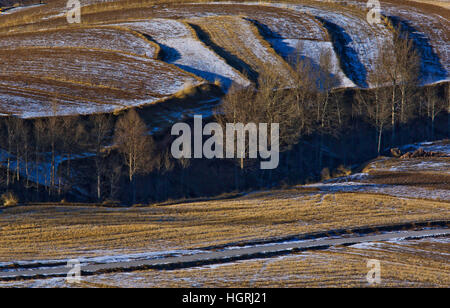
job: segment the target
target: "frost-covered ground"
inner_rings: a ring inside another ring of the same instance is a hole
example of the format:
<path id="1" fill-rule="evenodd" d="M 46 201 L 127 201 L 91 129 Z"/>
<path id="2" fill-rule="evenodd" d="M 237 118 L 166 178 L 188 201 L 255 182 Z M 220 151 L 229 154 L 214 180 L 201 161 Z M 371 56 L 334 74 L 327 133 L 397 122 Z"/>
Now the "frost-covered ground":
<path id="1" fill-rule="evenodd" d="M 48 116 L 48 111 L 38 110 L 56 95 L 62 107 L 59 114 L 110 112 L 118 108 L 151 103 L 179 91 L 188 85 L 198 84 L 200 77 L 210 82 L 219 81 L 226 91 L 233 82 L 246 86 L 250 83 L 240 72 L 246 71 L 255 79 L 264 64 L 285 76 L 289 75 L 288 61 L 300 45 L 299 56 L 310 60 L 318 70 L 320 49 L 331 54 L 331 72 L 337 87 L 370 87 L 370 74 L 378 55 L 378 47 L 391 37 L 391 32 L 385 24 L 371 25 L 366 22 L 366 1 L 306 1 L 302 3 L 229 2 L 211 3 L 154 4 L 129 10 L 123 8 L 95 15 L 95 20 L 86 19 L 86 28 L 61 26 L 61 18 L 67 10 L 65 1 L 55 1 L 38 7 L 32 6 L 9 10 L 4 18 L 10 21 L 16 12 L 20 23 L 28 17 L 42 17 L 43 24 L 34 24 L 32 33 L 3 36 L 0 46 L 6 53 L 0 59 L 2 66 L 0 77 L 0 98 L 4 103 L 0 113 L 5 114 L 13 113 L 25 117 Z M 394 24 L 401 24 L 420 50 L 422 61 L 422 83 L 431 83 L 449 79 L 450 62 L 448 30 L 450 22 L 438 12 L 431 12 L 419 5 L 407 5 L 383 2 L 382 11 Z M 215 47 L 206 38 L 199 39 L 196 32 L 185 21 L 215 28 Z M 19 81 L 25 76 L 48 78 L 73 84 L 67 87 L 46 82 Z M 160 44 L 162 60 L 149 64 L 144 58 L 156 58 L 159 47 L 155 45 Z M 25 56 L 9 52 L 19 46 L 30 54 Z M 65 50 L 73 54 L 61 59 L 55 50 Z M 85 48 L 93 53 L 83 56 L 74 48 Z M 106 1 L 90 0 L 81 4 L 85 6 Z M 137 31 L 107 28 L 118 24 L 122 27 Z M 31 27 L 17 27 L 14 31 L 29 31 Z M 62 27 L 66 29 L 46 31 L 47 27 Z M 48 47 L 53 49 L 39 51 L 34 47 Z M 117 51 L 99 54 L 98 49 Z M 92 85 L 100 90 L 96 95 Z M 225 50 L 219 53 L 216 46 Z M 122 54 L 131 53 L 142 57 Z"/>
<path id="2" fill-rule="evenodd" d="M 18 162 L 16 157 L 1 149 L 0 150 L 0 164 L 6 167 L 8 158 L 10 159 L 10 169 L 12 173 L 15 173 L 18 167 L 21 178 L 22 177 L 25 178 L 28 176 L 28 180 L 46 186 L 50 186 L 51 172 L 51 153 L 41 153 L 39 158 L 39 162 L 34 161 L 30 161 L 26 162 L 20 159 L 19 158 Z M 55 169 L 58 170 L 59 166 L 63 163 L 69 160 L 69 157 L 65 155 L 63 156 L 57 155 L 55 157 Z M 94 156 L 94 154 L 90 153 L 81 154 L 73 155 L 70 158 L 72 160 L 81 159 Z M 58 178 L 55 179 L 55 183 L 62 184 Z"/>
<path id="3" fill-rule="evenodd" d="M 421 71 L 423 83 L 431 83 L 441 81 L 450 80 L 450 37 L 448 36 L 450 25 L 450 20 L 437 14 L 428 14 L 412 6 L 394 5 L 385 3 L 382 7 L 382 13 L 387 16 L 391 17 L 393 21 L 399 25 L 401 24 L 413 40 L 421 55 Z"/>
<path id="4" fill-rule="evenodd" d="M 405 151 L 413 151 L 421 148 L 426 151 L 430 151 L 443 153 L 448 155 L 449 157 L 450 155 L 450 140 L 446 139 L 448 140 L 436 141 L 428 141 L 412 144 L 405 145 L 399 148 L 402 150 Z"/>
<path id="5" fill-rule="evenodd" d="M 309 187 L 315 187 L 326 193 L 347 192 L 380 193 L 403 198 L 422 198 L 426 199 L 450 201 L 450 184 L 445 188 L 446 183 L 430 183 L 430 185 L 425 185 L 418 183 L 411 185 L 407 183 L 403 185 L 383 184 L 383 180 L 378 180 L 374 184 L 374 173 L 378 174 L 386 174 L 386 180 L 394 177 L 396 173 L 406 173 L 411 174 L 411 177 L 421 177 L 420 172 L 437 176 L 441 175 L 445 177 L 450 174 L 450 143 L 447 139 L 442 141 L 426 142 L 411 144 L 400 147 L 403 151 L 414 151 L 421 148 L 427 151 L 434 151 L 449 155 L 449 157 L 413 158 L 404 159 L 398 158 L 380 158 L 368 164 L 365 168 L 367 172 L 336 178 L 319 183 L 305 185 Z M 435 184 L 441 184 L 439 188 L 433 187 Z"/>
<path id="6" fill-rule="evenodd" d="M 381 24 L 372 26 L 367 23 L 365 16 L 362 12 L 354 12 L 350 10 L 338 10 L 334 7 L 329 9 L 307 5 L 288 5 L 293 9 L 313 15 L 321 21 L 330 35 L 334 45 L 335 50 L 338 50 L 341 62 L 341 66 L 348 77 L 357 85 L 361 87 L 365 87 L 370 86 L 369 75 L 378 56 L 378 47 L 385 40 L 391 38 L 391 34 L 385 26 Z"/>
<path id="7" fill-rule="evenodd" d="M 205 252 L 200 250 L 173 250 L 149 252 L 137 252 L 133 253 L 117 250 L 115 251 L 94 251 L 84 252 L 93 255 L 98 255 L 94 257 L 74 256 L 73 258 L 44 260 L 30 260 L 28 261 L 24 260 L 18 261 L 0 262 L 0 270 L 5 271 L 12 271 L 11 266 L 23 267 L 44 268 L 64 266 L 71 260 L 75 259 L 79 261 L 82 266 L 110 263 L 123 262 L 127 262 L 143 260 L 150 260 L 178 256 L 183 256 L 192 255 Z"/>
<path id="8" fill-rule="evenodd" d="M 434 238 L 411 239 L 407 240 L 399 239 L 383 242 L 362 243 L 345 247 L 331 247 L 323 251 L 307 251 L 269 258 L 248 260 L 212 265 L 199 266 L 185 269 L 166 271 L 142 271 L 118 273 L 112 273 L 81 277 L 81 284 L 71 284 L 67 282 L 66 277 L 18 281 L 0 282 L 0 287 L 42 287 L 46 288 L 59 287 L 102 287 L 106 286 L 127 287 L 162 287 L 166 286 L 203 287 L 238 286 L 245 287 L 285 285 L 289 287 L 314 285 L 325 286 L 342 286 L 352 282 L 362 286 L 368 286 L 366 279 L 368 270 L 366 266 L 369 259 L 377 259 L 381 261 L 382 276 L 382 286 L 388 286 L 391 282 L 398 286 L 407 286 L 411 283 L 421 283 L 421 276 L 425 284 L 430 283 L 428 276 L 446 275 L 448 268 L 446 261 L 450 255 L 449 251 L 445 248 L 450 242 L 450 237 L 438 237 Z M 411 274 L 406 277 L 399 272 L 408 272 L 408 270 L 424 272 L 418 276 Z M 444 286 L 448 283 L 448 277 L 436 281 Z"/>
<path id="9" fill-rule="evenodd" d="M 74 50 L 62 48 L 63 49 L 39 49 L 32 52 L 12 50 L 6 50 L 0 54 L 3 70 L 7 70 L 9 76 L 42 79 L 59 83 L 68 83 L 65 87 L 59 91 L 42 89 L 35 91 L 36 83 L 27 84 L 20 88 L 6 86 L 0 89 L 1 112 L 14 112 L 25 118 L 52 115 L 51 101 L 56 99 L 59 104 L 58 114 L 85 114 L 97 112 L 111 112 L 119 106 L 124 107 L 151 103 L 163 98 L 168 97 L 186 88 L 204 83 L 201 79 L 164 62 L 148 58 L 119 53 L 87 50 Z M 97 88 L 97 92 L 92 92 L 93 97 L 85 93 L 80 93 L 81 97 L 74 96 L 74 92 L 71 88 L 78 85 L 84 87 Z M 103 99 L 111 96 L 117 95 L 115 100 Z M 106 93 L 105 97 L 101 97 L 101 93 Z M 43 85 L 48 86 L 47 81 Z"/>
<path id="10" fill-rule="evenodd" d="M 135 54 L 152 58 L 156 58 L 157 46 L 153 45 L 143 37 L 126 29 L 111 28 L 105 27 L 100 27 L 96 28 L 85 28 L 67 29 L 48 31 L 40 31 L 31 33 L 10 35 L 0 38 L 0 49 L 16 49 L 22 47 L 69 47 L 118 51 Z"/>
<path id="11" fill-rule="evenodd" d="M 334 87 L 355 87 L 355 83 L 352 81 L 345 75 L 340 67 L 339 61 L 333 49 L 333 44 L 330 42 L 326 42 L 311 40 L 287 39 L 272 38 L 268 40 L 274 49 L 288 61 L 296 62 L 297 58 L 312 64 L 315 70 L 320 71 L 324 71 L 320 66 L 320 54 L 329 54 L 331 62 L 331 71 L 329 71 L 332 82 Z"/>
<path id="12" fill-rule="evenodd" d="M 347 179 L 340 179 L 339 182 L 332 181 L 323 183 L 305 185 L 308 187 L 315 187 L 326 193 L 349 192 L 372 193 L 384 194 L 402 198 L 418 198 L 435 200 L 450 201 L 450 189 L 430 189 L 414 186 L 415 187 L 399 185 L 379 184 L 375 184 L 368 182 L 354 182 Z"/>
<path id="13" fill-rule="evenodd" d="M 31 5 L 25 6 L 20 6 L 9 9 L 1 13 L 7 15 L 16 13 L 27 10 L 28 9 L 39 7 L 45 5 L 43 4 L 35 4 Z"/>
<path id="14" fill-rule="evenodd" d="M 249 75 L 253 77 L 267 69 L 288 82 L 292 73 L 289 66 L 270 46 L 259 34 L 257 29 L 248 19 L 238 16 L 223 16 L 218 17 L 195 18 L 188 20 L 202 29 L 216 47 L 223 50 L 229 60 L 235 62 L 243 71 L 247 71 Z"/>
<path id="15" fill-rule="evenodd" d="M 178 66 L 179 68 L 197 75 L 211 82 L 219 81 L 227 90 L 232 82 L 245 86 L 249 84 L 249 81 L 245 79 L 232 67 L 194 36 L 192 29 L 188 28 L 189 26 L 179 21 L 166 19 L 154 19 L 146 21 L 118 24 L 148 35 L 162 47 L 164 61 Z"/>

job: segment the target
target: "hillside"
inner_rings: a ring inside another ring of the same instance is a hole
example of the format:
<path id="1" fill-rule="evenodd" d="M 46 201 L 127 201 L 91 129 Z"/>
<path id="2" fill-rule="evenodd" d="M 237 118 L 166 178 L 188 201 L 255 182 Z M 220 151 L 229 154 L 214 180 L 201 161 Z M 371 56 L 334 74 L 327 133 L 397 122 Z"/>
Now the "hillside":
<path id="1" fill-rule="evenodd" d="M 58 114 L 88 114 L 115 110 L 131 106 L 146 105 L 172 97 L 187 85 L 194 86 L 199 82 L 219 85 L 226 92 L 233 83 L 245 86 L 255 81 L 260 73 L 268 68 L 289 80 L 296 58 L 307 59 L 319 70 L 333 77 L 333 87 L 372 87 L 371 78 L 374 64 L 377 60 L 379 46 L 392 37 L 392 25 L 403 25 L 402 29 L 412 38 L 421 58 L 421 83 L 425 84 L 448 80 L 450 65 L 448 30 L 450 26 L 448 10 L 425 4 L 404 1 L 382 3 L 382 23 L 371 25 L 366 21 L 367 10 L 363 1 L 337 1 L 329 2 L 300 0 L 290 3 L 255 3 L 185 3 L 141 1 L 82 1 L 82 24 L 68 24 L 65 17 L 65 1 L 56 1 L 36 6 L 24 6 L 6 12 L 0 16 L 0 48 L 16 55 L 5 61 L 0 73 L 2 84 L 0 91 L 1 113 L 18 115 L 25 118 L 49 115 L 43 100 L 55 100 L 61 103 Z M 124 88 L 119 85 L 125 70 L 130 72 L 143 61 L 149 63 L 154 81 L 146 81 L 139 75 Z M 52 72 L 47 66 L 34 64 L 32 59 L 41 59 L 48 48 L 53 48 L 52 65 L 58 71 Z M 80 76 L 72 78 L 74 70 L 90 71 L 91 82 Z M 331 64 L 324 68 L 319 57 L 323 53 L 329 55 Z M 169 71 L 175 83 L 167 88 L 164 75 Z M 116 58 L 121 58 L 120 65 L 104 64 Z M 97 91 L 77 89 L 81 84 Z M 67 65 L 57 61 L 64 58 Z M 109 95 L 101 93 L 106 88 Z M 7 0 L 3 5 L 11 4 Z"/>

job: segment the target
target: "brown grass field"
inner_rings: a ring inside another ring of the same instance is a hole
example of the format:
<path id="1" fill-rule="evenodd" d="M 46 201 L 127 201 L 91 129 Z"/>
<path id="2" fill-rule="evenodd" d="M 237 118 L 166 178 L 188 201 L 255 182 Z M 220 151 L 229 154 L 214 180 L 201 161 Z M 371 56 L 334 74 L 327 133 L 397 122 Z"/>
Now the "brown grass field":
<path id="1" fill-rule="evenodd" d="M 59 100 L 60 106 L 68 110 L 63 114 L 109 112 L 128 106 L 149 104 L 180 92 L 186 83 L 196 84 L 200 79 L 187 72 L 204 72 L 200 67 L 191 67 L 189 63 L 176 64 L 182 69 L 159 61 L 161 54 L 157 35 L 145 35 L 125 27 L 111 26 L 128 22 L 147 21 L 153 18 L 173 19 L 192 24 L 196 32 L 193 38 L 215 53 L 235 69 L 255 80 L 260 72 L 268 67 L 284 78 L 292 73 L 281 47 L 276 54 L 269 41 L 273 39 L 330 42 L 333 30 L 326 29 L 319 15 L 324 19 L 332 13 L 341 15 L 345 23 L 339 25 L 353 43 L 362 66 L 370 73 L 376 56 L 376 42 L 391 35 L 385 24 L 369 25 L 366 20 L 367 10 L 363 1 L 358 2 L 298 0 L 281 1 L 278 7 L 264 3 L 257 5 L 209 3 L 203 0 L 195 4 L 185 0 L 145 1 L 136 0 L 105 2 L 94 0 L 83 2 L 81 25 L 69 25 L 64 14 L 66 2 L 57 0 L 44 5 L 33 6 L 0 16 L 0 48 L 8 50 L 0 56 L 2 63 L 0 79 L 10 81 L 1 83 L 1 113 L 23 115 L 22 109 L 28 106 L 32 111 L 27 116 L 43 116 L 36 111 L 48 100 Z M 441 59 L 441 69 L 448 69 L 448 10 L 432 5 L 408 1 L 383 1 L 382 6 L 389 13 L 410 21 L 412 27 L 423 32 L 430 41 L 422 40 L 426 54 L 436 53 Z M 354 67 L 347 62 L 352 60 L 337 52 L 337 66 L 339 71 L 344 68 L 349 78 L 355 81 L 351 75 Z M 155 60 L 150 64 L 144 64 L 136 55 Z M 303 5 L 301 11 L 294 9 L 293 4 Z M 315 53 L 317 48 L 310 48 L 309 53 Z M 191 48 L 188 52 L 195 53 L 195 46 Z M 156 27 L 147 33 L 160 30 Z M 338 46 L 333 46 L 334 51 L 340 50 Z M 214 78 L 209 79 L 201 75 L 212 83 Z M 99 89 L 97 95 L 92 89 Z M 131 72 L 123 75 L 118 72 Z M 215 63 L 203 63 L 210 66 Z M 87 77 L 84 70 L 90 72 Z"/>
<path id="2" fill-rule="evenodd" d="M 43 47 L 47 48 L 56 47 L 70 47 L 119 52 L 157 59 L 161 48 L 156 44 L 148 40 L 140 34 L 126 28 L 114 27 L 85 27 L 73 28 L 69 28 L 55 29 L 47 31 L 34 32 L 4 35 L 0 36 L 0 49 L 14 49 L 26 47 Z"/>
<path id="3" fill-rule="evenodd" d="M 368 164 L 364 171 L 371 176 L 363 182 L 406 187 L 409 195 L 397 196 L 380 193 L 328 191 L 307 185 L 285 189 L 255 192 L 240 197 L 224 196 L 229 199 L 190 200 L 121 208 L 114 208 L 93 204 L 30 204 L 0 208 L 0 262 L 62 259 L 195 249 L 224 245 L 236 245 L 317 232 L 333 233 L 328 231 L 365 227 L 450 219 L 450 200 L 427 200 L 416 196 L 415 188 L 449 191 L 448 177 L 443 170 L 428 171 L 425 163 L 414 172 L 401 170 L 409 164 L 414 164 L 416 159 L 398 159 L 382 157 Z M 0 287 L 24 286 L 93 287 L 355 287 L 370 287 L 366 280 L 368 259 L 380 259 L 382 283 L 375 287 L 450 287 L 449 238 L 441 237 L 359 244 L 346 247 L 336 246 L 321 250 L 311 250 L 282 256 L 173 270 L 149 270 L 124 273 L 111 273 L 84 277 L 79 285 L 66 284 L 65 278 L 38 279 L 0 283 Z M 441 163 L 448 158 L 433 158 Z M 400 169 L 393 172 L 390 168 Z"/>
<path id="4" fill-rule="evenodd" d="M 450 249 L 448 238 L 441 238 L 429 239 L 425 239 L 396 242 L 380 242 L 367 245 L 355 245 L 348 247 L 335 247 L 324 250 L 296 253 L 285 256 L 266 259 L 257 259 L 224 264 L 166 271 L 162 270 L 151 270 L 123 273 L 114 273 L 82 277 L 81 284 L 68 284 L 63 277 L 44 280 L 31 280 L 7 282 L 0 282 L 0 287 L 44 287 L 48 286 L 67 287 L 107 288 L 124 287 L 151 287 L 155 288 L 166 287 L 188 288 L 199 287 L 227 287 L 231 288 L 252 287 L 409 287 L 450 287 L 450 267 L 448 260 Z M 366 278 L 369 269 L 366 263 L 371 259 L 380 260 L 381 280 L 380 285 L 369 285 Z"/>
<path id="5" fill-rule="evenodd" d="M 381 284 L 374 287 L 450 287 L 450 266 L 447 260 L 450 250 L 448 241 L 424 239 L 401 242 L 376 243 L 367 247 L 357 245 L 349 247 L 336 247 L 321 251 L 304 252 L 276 258 L 243 261 L 215 266 L 207 266 L 187 269 L 168 271 L 159 271 L 153 270 L 130 273 L 107 274 L 98 276 L 85 277 L 80 286 L 85 287 L 126 287 L 130 286 L 149 287 L 228 287 L 232 288 L 243 287 L 370 287 L 366 279 L 368 271 L 367 262 L 370 258 L 380 260 L 381 268 Z M 61 286 L 67 286 L 62 280 Z"/>
<path id="6" fill-rule="evenodd" d="M 0 91 L 1 96 L 0 112 L 5 113 L 14 112 L 20 114 L 26 112 L 36 116 L 50 115 L 51 101 L 56 100 L 61 108 L 62 114 L 76 114 L 86 112 L 111 112 L 117 108 L 145 102 L 151 103 L 175 94 L 185 88 L 186 83 L 195 86 L 204 82 L 198 77 L 183 71 L 172 65 L 153 59 L 120 53 L 80 48 L 17 48 L 10 50 L 4 50 L 0 56 L 2 64 L 0 72 Z"/>
<path id="7" fill-rule="evenodd" d="M 221 17 L 208 18 L 190 19 L 191 23 L 197 25 L 208 37 L 207 45 L 212 45 L 216 46 L 215 50 L 221 50 L 221 56 L 243 73 L 247 74 L 251 77 L 255 78 L 255 73 L 258 74 L 269 68 L 284 79 L 291 75 L 291 69 L 287 64 L 271 47 L 261 36 L 256 27 L 244 18 L 235 16 L 219 16 Z"/>
<path id="8" fill-rule="evenodd" d="M 66 258 L 70 256 L 94 256 L 109 251 L 133 252 L 138 251 L 154 251 L 172 249 L 185 249 L 259 239 L 352 227 L 398 223 L 416 221 L 450 219 L 450 203 L 428 200 L 399 198 L 383 195 L 347 193 L 324 194 L 311 189 L 299 188 L 287 190 L 256 193 L 236 199 L 218 201 L 198 202 L 173 205 L 126 208 L 108 208 L 85 205 L 48 204 L 44 205 L 27 205 L 2 209 L 0 217 L 0 261 L 43 259 L 48 258 Z"/>
<path id="9" fill-rule="evenodd" d="M 186 26 L 187 36 L 215 53 L 241 74 L 255 81 L 260 73 L 268 67 L 283 78 L 289 78 L 293 68 L 269 45 L 268 38 L 331 42 L 330 33 L 313 13 L 295 11 L 286 7 L 210 4 L 192 4 L 190 0 L 132 0 L 110 3 L 94 0 L 84 2 L 81 25 L 68 26 L 62 10 L 66 7 L 66 0 L 57 0 L 0 17 L 0 115 L 16 114 L 27 118 L 63 114 L 110 112 L 136 105 L 151 105 L 155 107 L 147 115 L 152 125 L 164 128 L 174 115 L 198 107 L 198 101 L 219 97 L 219 89 L 211 86 L 202 78 L 163 61 L 158 39 L 162 32 L 157 26 L 147 32 L 111 25 L 159 18 L 174 19 Z M 0 262 L 58 259 L 199 248 L 216 245 L 263 240 L 321 231 L 403 223 L 450 219 L 450 158 L 434 158 L 403 159 L 379 158 L 363 169 L 370 177 L 360 181 L 394 188 L 383 192 L 337 190 L 306 186 L 251 193 L 240 197 L 202 201 L 186 200 L 170 203 L 115 208 L 94 204 L 49 203 L 0 207 Z M 337 287 L 366 287 L 367 259 L 379 259 L 382 263 L 382 286 L 450 287 L 449 238 L 445 237 L 329 248 L 325 250 L 297 253 L 282 257 L 250 260 L 212 266 L 166 271 L 153 270 L 86 277 L 81 286 L 225 287 Z M 425 35 L 426 52 L 437 54 L 445 69 L 449 64 L 448 48 L 450 23 L 449 1 L 405 0 L 382 1 L 382 8 L 395 13 Z M 350 21 L 341 34 L 370 49 L 375 39 L 389 36 L 388 25 L 369 26 L 366 21 L 366 1 L 338 3 L 308 0 L 282 0 L 281 3 L 298 3 L 328 12 L 337 12 Z M 38 281 L 12 283 L 8 285 L 32 285 Z M 205 86 L 202 94 L 192 90 L 199 85 Z M 434 198 L 424 198 L 434 192 L 441 194 Z M 166 107 L 155 102 L 175 102 Z M 66 286 L 63 279 L 55 282 L 60 286 Z M 52 110 L 52 102 L 57 102 L 58 110 Z M 368 50 L 367 59 L 374 55 Z"/>

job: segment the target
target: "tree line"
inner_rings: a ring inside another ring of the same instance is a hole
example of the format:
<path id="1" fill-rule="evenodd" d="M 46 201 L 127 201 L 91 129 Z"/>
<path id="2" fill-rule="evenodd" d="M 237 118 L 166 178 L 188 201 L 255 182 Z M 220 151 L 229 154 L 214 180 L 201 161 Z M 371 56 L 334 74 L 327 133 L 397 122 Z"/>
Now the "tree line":
<path id="1" fill-rule="evenodd" d="M 62 198 L 69 192 L 74 190 L 80 192 L 76 186 L 83 177 L 73 164 L 86 159 L 90 160 L 88 175 L 89 181 L 95 180 L 95 199 L 115 198 L 116 185 L 123 173 L 126 173 L 130 183 L 130 191 L 134 190 L 134 183 L 136 175 L 150 171 L 155 166 L 152 161 L 154 148 L 153 138 L 148 134 L 147 126 L 134 109 L 117 119 L 110 115 L 94 115 L 89 117 L 71 116 L 60 117 L 56 116 L 31 120 L 23 119 L 12 116 L 2 119 L 0 141 L 2 163 L 6 170 L 1 183 L 7 189 L 18 183 L 29 189 L 33 189 L 38 193 L 46 192 L 50 199 Z M 52 104 L 53 111 L 56 115 L 57 107 L 55 100 Z"/>
<path id="2" fill-rule="evenodd" d="M 292 58 L 293 74 L 291 79 L 279 78 L 277 72 L 269 68 L 259 74 L 257 82 L 253 86 L 242 88 L 233 84 L 210 120 L 221 124 L 232 123 L 280 123 L 280 150 L 284 153 L 282 165 L 275 171 L 262 172 L 254 168 L 259 159 L 224 159 L 216 165 L 206 162 L 195 163 L 187 159 L 175 160 L 170 154 L 171 137 L 165 134 L 152 138 L 145 120 L 133 108 L 119 115 L 57 116 L 59 106 L 56 99 L 49 104 L 54 116 L 39 119 L 27 120 L 12 116 L 1 119 L 0 148 L 4 173 L 0 180 L 5 191 L 18 185 L 36 193 L 36 198 L 42 198 L 43 192 L 50 199 L 60 199 L 72 194 L 86 195 L 89 200 L 125 200 L 132 203 L 142 200 L 171 198 L 177 186 L 176 196 L 183 197 L 205 193 L 192 190 L 193 178 L 206 169 L 214 168 L 215 177 L 209 185 L 224 185 L 224 191 L 228 189 L 227 163 L 233 161 L 234 191 L 252 187 L 267 187 L 286 178 L 297 180 L 316 169 L 320 172 L 332 155 L 331 146 L 342 152 L 351 152 L 356 144 L 369 146 L 368 156 L 381 154 L 384 148 L 408 141 L 401 132 L 415 121 L 426 121 L 421 124 L 428 128 L 427 138 L 435 138 L 435 122 L 439 115 L 448 115 L 450 108 L 450 96 L 449 85 L 420 87 L 421 59 L 411 39 L 397 28 L 392 40 L 380 43 L 378 59 L 368 77 L 373 89 L 338 90 L 338 81 L 333 74 L 333 62 L 331 52 L 321 51 L 318 63 L 314 63 L 296 53 Z M 305 153 L 305 141 L 315 150 L 311 153 Z M 352 139 L 352 148 L 347 148 L 343 140 Z M 359 142 L 356 136 L 348 136 L 349 132 L 361 136 Z"/>

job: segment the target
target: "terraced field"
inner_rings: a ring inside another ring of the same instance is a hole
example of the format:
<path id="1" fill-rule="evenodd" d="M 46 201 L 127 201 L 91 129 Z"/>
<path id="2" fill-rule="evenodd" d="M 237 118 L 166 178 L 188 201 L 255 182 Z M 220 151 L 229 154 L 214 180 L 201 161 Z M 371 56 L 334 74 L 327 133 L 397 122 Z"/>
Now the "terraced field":
<path id="1" fill-rule="evenodd" d="M 143 36 L 126 28 L 112 27 L 86 27 L 88 28 L 63 29 L 7 35 L 0 36 L 0 49 L 14 49 L 27 47 L 30 48 L 53 48 L 53 47 L 97 49 L 133 54 L 147 57 L 155 59 L 159 57 L 160 47 L 148 40 Z"/>
<path id="2" fill-rule="evenodd" d="M 1 86 L 0 99 L 3 103 L 0 112 L 28 117 L 48 115 L 46 102 L 53 96 L 60 102 L 59 114 L 107 112 L 118 109 L 145 104 L 174 95 L 185 87 L 204 82 L 215 83 L 226 92 L 233 82 L 245 86 L 255 80 L 260 72 L 267 67 L 287 80 L 292 72 L 290 67 L 297 57 L 311 60 L 316 70 L 325 70 L 336 78 L 335 87 L 370 87 L 370 76 L 378 56 L 378 47 L 391 37 L 391 28 L 386 22 L 371 25 L 366 22 L 366 1 L 319 1 L 305 0 L 264 3 L 251 1 L 242 3 L 218 2 L 187 3 L 181 0 L 177 2 L 131 1 L 82 1 L 82 25 L 68 25 L 65 14 L 67 2 L 58 0 L 47 4 L 12 9 L 0 16 L 0 48 L 8 50 L 2 56 Z M 450 26 L 448 9 L 417 2 L 403 1 L 382 1 L 382 13 L 390 23 L 404 25 L 403 29 L 413 38 L 422 58 L 422 83 L 428 83 L 447 80 L 450 67 L 448 30 Z M 332 66 L 325 69 L 319 65 L 321 53 L 330 54 Z M 48 66 L 36 59 L 48 59 Z M 85 73 L 88 69 L 92 76 L 88 81 Z"/>
<path id="3" fill-rule="evenodd" d="M 221 50 L 225 58 L 239 68 L 242 72 L 247 74 L 255 80 L 258 74 L 266 70 L 270 69 L 281 78 L 289 80 L 291 72 L 288 65 L 275 52 L 259 35 L 256 28 L 247 20 L 243 18 L 234 16 L 221 16 L 219 17 L 210 17 L 198 19 L 192 19 L 191 22 L 200 27 L 207 37 L 210 44 L 216 46 L 215 48 Z"/>
<path id="4" fill-rule="evenodd" d="M 28 48 L 4 50 L 0 56 L 2 64 L 0 99 L 3 103 L 0 112 L 5 113 L 15 112 L 24 117 L 36 117 L 53 115 L 50 111 L 52 104 L 55 100 L 59 106 L 58 114 L 82 114 L 100 112 L 111 112 L 117 108 L 135 105 L 152 103 L 184 89 L 187 83 L 191 86 L 198 85 L 204 82 L 199 78 L 168 64 L 157 60 L 120 53 L 72 48 L 45 48 L 33 49 L 31 53 Z M 95 89 L 86 92 L 82 88 Z M 30 85 L 26 80 L 33 81 Z M 52 87 L 56 82 L 58 87 Z M 105 93 L 105 98 L 99 95 Z M 72 89 L 79 86 L 79 90 Z"/>
<path id="5" fill-rule="evenodd" d="M 227 64 L 225 60 L 218 55 L 199 40 L 196 34 L 188 24 L 179 21 L 167 19 L 156 19 L 145 21 L 119 24 L 120 26 L 129 28 L 149 36 L 161 46 L 163 60 L 179 67 L 179 68 L 197 75 L 211 82 L 219 81 L 223 85 L 225 89 L 229 88 L 233 82 L 246 87 L 250 82 L 233 67 Z"/>

